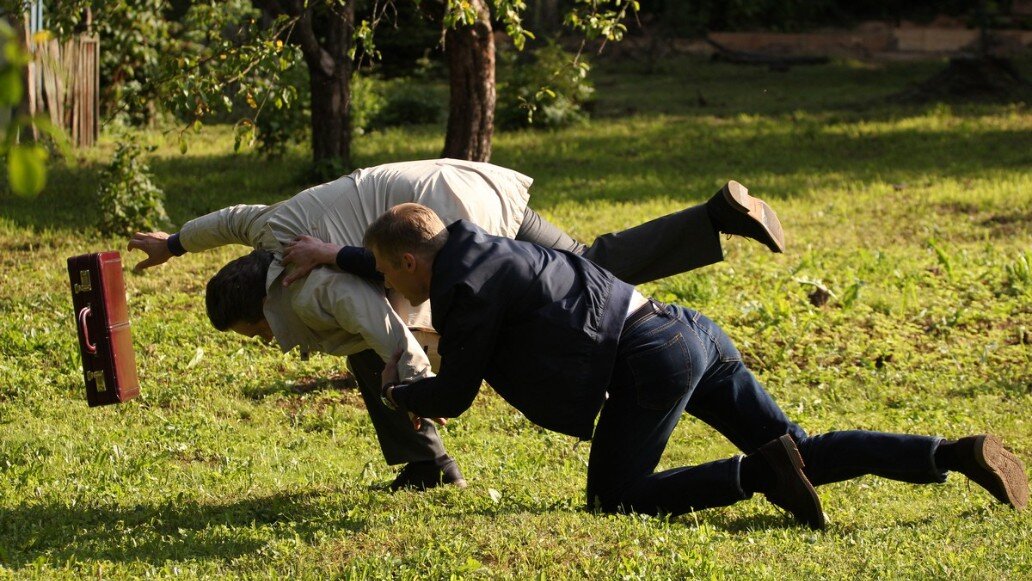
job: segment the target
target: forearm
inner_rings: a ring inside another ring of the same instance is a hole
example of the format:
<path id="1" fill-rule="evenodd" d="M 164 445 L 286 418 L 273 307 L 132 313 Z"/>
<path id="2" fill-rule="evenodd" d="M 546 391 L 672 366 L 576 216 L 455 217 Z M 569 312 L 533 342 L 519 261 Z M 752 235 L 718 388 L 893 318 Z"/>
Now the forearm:
<path id="1" fill-rule="evenodd" d="M 238 205 L 213 212 L 194 219 L 184 224 L 176 236 L 180 249 L 191 252 L 199 252 L 230 244 L 239 244 L 255 248 L 259 247 L 262 229 L 267 219 L 267 213 L 274 207 L 259 205 Z"/>
<path id="2" fill-rule="evenodd" d="M 470 407 L 479 389 L 479 383 L 463 386 L 451 383 L 440 377 L 432 377 L 409 383 L 404 383 L 394 386 L 390 391 L 390 398 L 398 409 L 410 412 L 421 417 L 428 417 L 453 418 L 459 416 Z"/>
<path id="3" fill-rule="evenodd" d="M 400 378 L 405 381 L 417 380 L 431 374 L 429 361 L 418 342 L 386 300 L 382 286 L 346 273 L 335 273 L 327 271 L 317 274 L 333 283 L 317 286 L 318 290 L 315 296 L 304 297 L 318 305 L 311 310 L 330 311 L 341 328 L 351 333 L 361 336 L 368 347 L 373 349 L 385 362 L 398 353 L 399 357 L 398 371 Z"/>

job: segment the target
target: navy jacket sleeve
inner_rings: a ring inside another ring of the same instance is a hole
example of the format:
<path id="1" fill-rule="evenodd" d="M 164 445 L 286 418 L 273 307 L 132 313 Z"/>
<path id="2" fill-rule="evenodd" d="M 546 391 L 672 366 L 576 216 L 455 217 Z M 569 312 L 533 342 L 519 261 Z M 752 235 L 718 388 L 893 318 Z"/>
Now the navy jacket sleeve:
<path id="1" fill-rule="evenodd" d="M 473 296 L 469 289 L 457 289 L 456 295 L 444 320 L 447 326 L 441 330 L 441 339 L 438 348 L 442 358 L 440 373 L 436 376 L 396 387 L 391 394 L 399 407 L 422 417 L 456 417 L 470 407 L 481 386 L 489 360 L 494 351 L 498 335 L 503 307 L 498 301 L 488 301 L 481 297 Z"/>
<path id="2" fill-rule="evenodd" d="M 341 270 L 369 280 L 384 281 L 383 275 L 376 270 L 375 259 L 371 251 L 361 247 L 343 246 L 337 254 L 335 260 L 337 265 Z"/>
<path id="3" fill-rule="evenodd" d="M 166 243 L 170 253 L 174 256 L 181 256 L 187 253 L 186 249 L 183 247 L 179 237 L 179 233 L 174 233 L 168 238 Z"/>

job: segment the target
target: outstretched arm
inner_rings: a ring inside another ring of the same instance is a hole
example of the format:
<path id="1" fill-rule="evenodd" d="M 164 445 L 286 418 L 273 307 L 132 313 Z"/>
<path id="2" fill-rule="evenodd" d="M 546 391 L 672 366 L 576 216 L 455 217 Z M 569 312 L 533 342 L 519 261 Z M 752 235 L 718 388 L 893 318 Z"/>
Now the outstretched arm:
<path id="1" fill-rule="evenodd" d="M 203 251 L 225 245 L 238 244 L 259 248 L 263 246 L 263 230 L 270 211 L 276 206 L 254 205 L 237 205 L 213 212 L 187 222 L 178 233 L 170 235 L 164 232 L 136 233 L 130 240 L 127 246 L 128 250 L 139 249 L 147 254 L 147 258 L 136 265 L 134 269 L 138 271 L 164 263 L 174 256 L 180 256 L 188 251 L 193 252 Z"/>

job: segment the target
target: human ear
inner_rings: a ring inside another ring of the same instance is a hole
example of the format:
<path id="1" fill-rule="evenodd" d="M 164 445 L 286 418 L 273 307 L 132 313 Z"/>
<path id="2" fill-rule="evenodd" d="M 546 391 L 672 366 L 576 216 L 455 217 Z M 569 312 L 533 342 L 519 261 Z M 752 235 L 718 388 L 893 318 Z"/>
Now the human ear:
<path id="1" fill-rule="evenodd" d="M 402 265 L 405 271 L 412 272 L 416 270 L 417 261 L 414 255 L 410 253 L 404 253 L 401 257 Z"/>

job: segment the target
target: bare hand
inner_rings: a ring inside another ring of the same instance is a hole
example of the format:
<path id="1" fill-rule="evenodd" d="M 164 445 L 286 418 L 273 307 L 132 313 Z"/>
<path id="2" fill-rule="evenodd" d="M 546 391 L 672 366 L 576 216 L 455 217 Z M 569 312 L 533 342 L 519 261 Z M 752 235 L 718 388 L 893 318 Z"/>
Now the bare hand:
<path id="1" fill-rule="evenodd" d="M 134 267 L 134 271 L 138 272 L 144 269 L 163 264 L 173 257 L 171 252 L 168 247 L 168 242 L 169 234 L 162 232 L 154 232 L 146 233 L 136 232 L 127 244 L 127 250 L 139 249 L 147 254 L 147 258 L 138 263 Z"/>
<path id="2" fill-rule="evenodd" d="M 336 255 L 340 251 L 341 246 L 325 242 L 311 236 L 302 235 L 287 244 L 281 261 L 285 264 L 291 264 L 295 268 L 283 279 L 283 285 L 287 286 L 306 275 L 315 268 L 322 265 L 334 265 L 336 261 Z"/>
<path id="3" fill-rule="evenodd" d="M 403 351 L 399 350 L 393 354 L 391 358 L 386 362 L 385 367 L 381 374 L 381 387 L 391 383 L 398 383 L 399 379 L 399 376 L 397 368 Z"/>
<path id="4" fill-rule="evenodd" d="M 414 430 L 418 431 L 421 427 L 423 418 L 412 413 L 413 412 L 408 412 L 408 414 L 412 423 Z M 447 421 L 445 418 L 427 418 L 442 426 L 446 425 Z"/>
<path id="5" fill-rule="evenodd" d="M 403 352 L 399 350 L 393 354 L 391 358 L 386 362 L 385 367 L 381 375 L 381 385 L 384 386 L 393 383 L 397 383 L 399 375 L 397 369 L 400 358 Z M 413 428 L 418 431 L 421 427 L 423 418 L 412 413 L 408 412 Z M 429 418 L 434 422 L 441 426 L 446 425 L 447 421 L 445 418 Z"/>

